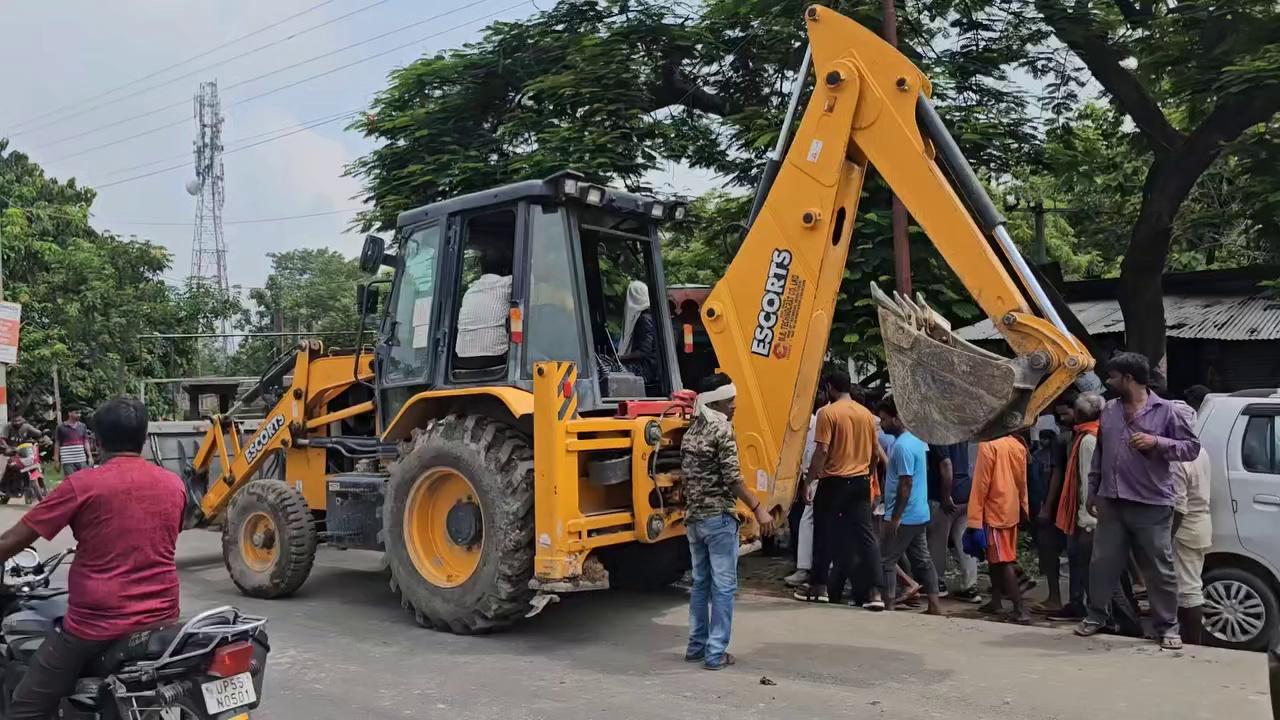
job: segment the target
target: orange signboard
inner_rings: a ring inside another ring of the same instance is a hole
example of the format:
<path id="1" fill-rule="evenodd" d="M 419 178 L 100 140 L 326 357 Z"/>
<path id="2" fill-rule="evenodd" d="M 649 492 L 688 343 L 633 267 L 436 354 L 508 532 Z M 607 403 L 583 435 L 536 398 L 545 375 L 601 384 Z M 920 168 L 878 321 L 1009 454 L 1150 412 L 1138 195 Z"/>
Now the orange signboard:
<path id="1" fill-rule="evenodd" d="M 11 364 L 17 364 L 17 359 L 21 313 L 21 305 L 16 303 L 0 302 L 0 363 Z"/>

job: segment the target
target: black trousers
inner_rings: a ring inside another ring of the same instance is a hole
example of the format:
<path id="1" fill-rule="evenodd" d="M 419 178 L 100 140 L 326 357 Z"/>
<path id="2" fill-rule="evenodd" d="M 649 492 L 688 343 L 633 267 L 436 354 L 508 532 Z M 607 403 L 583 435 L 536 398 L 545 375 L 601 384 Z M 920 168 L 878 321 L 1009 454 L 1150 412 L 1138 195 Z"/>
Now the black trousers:
<path id="1" fill-rule="evenodd" d="M 806 504 L 802 501 L 797 501 L 792 504 L 788 514 L 788 523 L 790 543 L 789 550 L 793 560 L 797 558 L 799 543 L 800 526 Z"/>
<path id="2" fill-rule="evenodd" d="M 1060 555 L 1067 543 L 1067 539 L 1065 535 L 1056 525 L 1052 518 L 1047 522 L 1036 520 L 1035 535 L 1040 571 L 1051 587 L 1058 587 L 1060 581 L 1061 565 Z"/>
<path id="3" fill-rule="evenodd" d="M 15 690 L 8 720 L 48 720 L 54 717 L 62 698 L 70 695 L 86 664 L 109 647 L 114 641 L 89 640 L 77 637 L 60 627 L 51 632 L 34 656 L 26 673 Z"/>
<path id="4" fill-rule="evenodd" d="M 869 476 L 821 478 L 814 499 L 814 553 L 810 581 L 811 585 L 826 585 L 831 602 L 840 602 L 846 580 L 852 579 L 855 596 L 882 586 L 880 575 L 881 562 L 878 540 L 873 528 Z"/>
<path id="5" fill-rule="evenodd" d="M 1077 528 L 1072 538 L 1069 550 L 1071 563 L 1070 592 L 1070 601 L 1081 608 L 1087 608 L 1092 591 L 1089 586 L 1091 561 L 1094 542 L 1094 531 L 1087 532 Z M 1129 573 L 1124 572 L 1119 583 L 1112 591 L 1109 609 L 1111 624 L 1117 633 L 1132 637 L 1142 637 L 1144 633 L 1137 609 L 1137 602 Z"/>

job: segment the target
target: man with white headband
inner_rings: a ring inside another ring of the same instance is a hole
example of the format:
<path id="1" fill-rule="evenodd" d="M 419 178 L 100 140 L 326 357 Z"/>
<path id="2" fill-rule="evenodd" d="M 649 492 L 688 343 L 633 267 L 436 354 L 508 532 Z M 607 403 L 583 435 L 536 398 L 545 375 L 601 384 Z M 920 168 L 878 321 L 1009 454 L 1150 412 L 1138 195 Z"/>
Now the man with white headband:
<path id="1" fill-rule="evenodd" d="M 707 670 L 719 670 L 736 662 L 728 652 L 735 590 L 737 586 L 738 522 L 735 513 L 736 500 L 741 500 L 751 509 L 763 535 L 772 531 L 773 520 L 766 508 L 745 488 L 739 464 L 738 450 L 731 422 L 735 407 L 736 390 L 725 375 L 715 375 L 707 381 L 705 391 L 698 396 L 693 420 L 685 433 L 681 444 L 685 494 L 687 503 L 686 532 L 691 553 L 693 581 L 690 598 L 690 635 L 685 657 L 687 662 L 701 662 Z"/>

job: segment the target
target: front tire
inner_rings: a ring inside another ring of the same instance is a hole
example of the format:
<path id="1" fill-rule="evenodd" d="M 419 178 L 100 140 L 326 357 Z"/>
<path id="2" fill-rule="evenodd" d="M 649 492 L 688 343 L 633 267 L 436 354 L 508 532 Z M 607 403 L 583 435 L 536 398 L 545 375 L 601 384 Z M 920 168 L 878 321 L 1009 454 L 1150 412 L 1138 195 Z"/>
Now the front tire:
<path id="1" fill-rule="evenodd" d="M 281 481 L 263 479 L 250 481 L 232 498 L 223 527 L 222 542 L 224 563 L 234 583 L 247 596 L 268 599 L 286 596 L 296 592 L 309 575 L 313 566 L 318 539 L 313 518 L 300 492 Z"/>
<path id="2" fill-rule="evenodd" d="M 533 572 L 534 542 L 533 491 L 533 455 L 526 438 L 507 425 L 485 417 L 450 415 L 414 432 L 413 439 L 402 447 L 400 459 L 392 466 L 384 506 L 384 536 L 392 586 L 420 625 L 457 634 L 481 633 L 508 626 L 526 614 L 534 592 L 529 587 Z"/>
<path id="3" fill-rule="evenodd" d="M 679 537 L 652 544 L 632 543 L 601 549 L 600 558 L 609 574 L 610 589 L 643 591 L 656 591 L 661 590 L 679 581 L 690 568 L 691 559 L 687 537 Z"/>

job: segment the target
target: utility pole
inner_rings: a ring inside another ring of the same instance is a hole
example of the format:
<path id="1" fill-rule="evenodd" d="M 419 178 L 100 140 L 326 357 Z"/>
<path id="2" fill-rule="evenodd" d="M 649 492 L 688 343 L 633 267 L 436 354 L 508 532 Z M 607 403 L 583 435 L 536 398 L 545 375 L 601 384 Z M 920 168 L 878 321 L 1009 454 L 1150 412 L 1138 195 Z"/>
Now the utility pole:
<path id="1" fill-rule="evenodd" d="M 1046 211 L 1042 201 L 1037 200 L 1031 209 L 1033 213 L 1034 223 L 1034 234 L 1033 255 L 1035 264 L 1042 266 L 1048 264 L 1049 260 L 1047 250 L 1046 227 Z"/>
<path id="2" fill-rule="evenodd" d="M 54 362 L 52 369 L 52 374 L 53 390 L 55 409 L 55 426 L 61 423 L 63 418 L 62 406 L 60 392 L 59 366 Z"/>
<path id="3" fill-rule="evenodd" d="M 909 298 L 912 292 L 910 253 L 908 234 L 908 213 L 896 194 L 892 196 L 892 224 L 894 267 L 897 292 Z M 882 34 L 885 40 L 894 47 L 898 46 L 896 9 L 895 0 L 882 0 L 883 23 Z"/>

